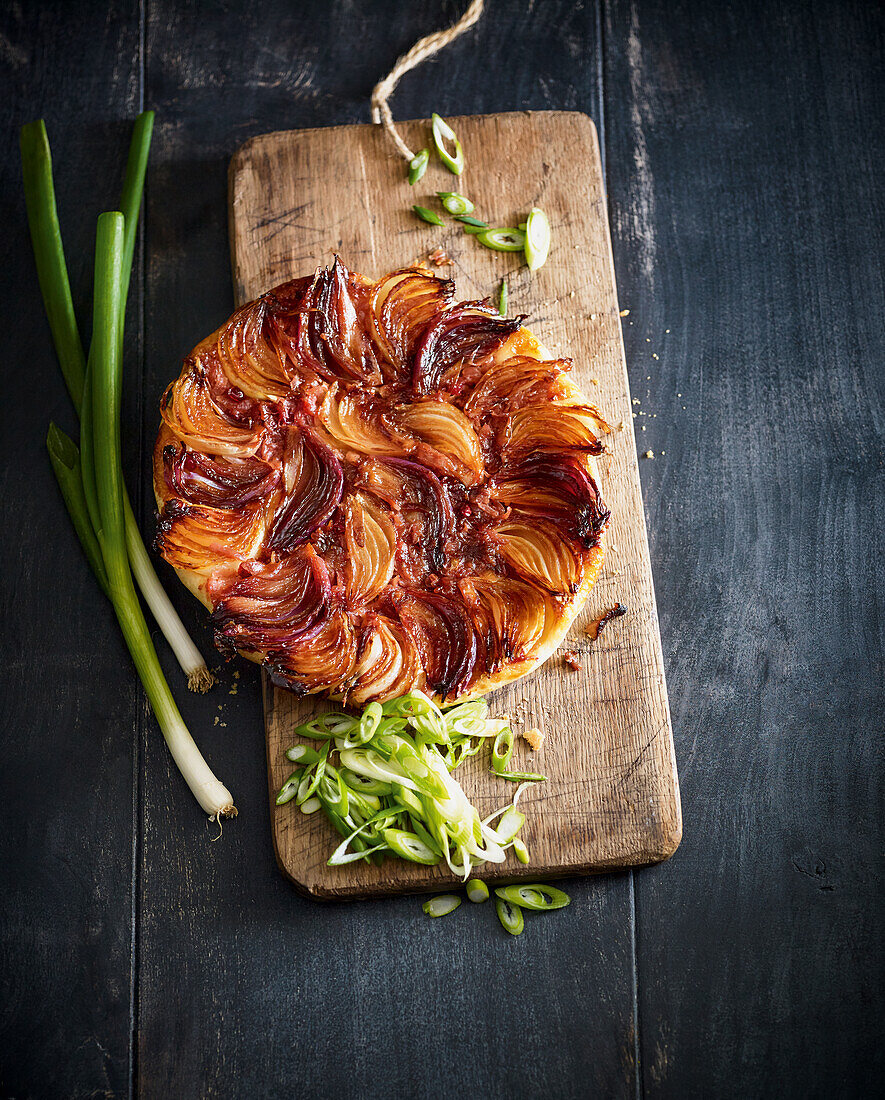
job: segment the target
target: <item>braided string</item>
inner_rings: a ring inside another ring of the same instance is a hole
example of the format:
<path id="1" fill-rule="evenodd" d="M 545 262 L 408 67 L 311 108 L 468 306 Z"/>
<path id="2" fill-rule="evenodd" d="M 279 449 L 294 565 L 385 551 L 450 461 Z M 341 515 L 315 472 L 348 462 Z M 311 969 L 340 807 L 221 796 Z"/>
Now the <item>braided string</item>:
<path id="1" fill-rule="evenodd" d="M 395 126 L 388 102 L 402 76 L 441 50 L 469 29 L 479 20 L 484 8 L 484 0 L 472 0 L 464 15 L 447 29 L 430 34 L 421 39 L 405 54 L 400 57 L 389 74 L 374 87 L 371 98 L 372 118 L 373 123 L 382 125 L 399 152 L 406 159 L 411 161 L 415 155 L 402 139 Z"/>

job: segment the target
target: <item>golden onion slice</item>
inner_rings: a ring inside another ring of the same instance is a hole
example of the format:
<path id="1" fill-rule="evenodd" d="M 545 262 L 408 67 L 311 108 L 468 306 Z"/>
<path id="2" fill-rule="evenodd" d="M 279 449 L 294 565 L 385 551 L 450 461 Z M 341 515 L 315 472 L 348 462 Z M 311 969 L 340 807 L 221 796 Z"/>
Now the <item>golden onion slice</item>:
<path id="1" fill-rule="evenodd" d="M 556 596 L 565 596 L 576 592 L 580 586 L 585 568 L 580 553 L 564 539 L 557 528 L 546 520 L 521 517 L 502 524 L 496 529 L 502 556 L 518 575 L 539 584 Z"/>
<path id="2" fill-rule="evenodd" d="M 430 322 L 450 305 L 454 292 L 454 284 L 449 280 L 443 280 L 425 271 L 407 269 L 390 274 L 377 282 L 371 291 L 370 331 L 377 348 L 399 375 L 403 364 L 407 364 L 413 355 L 415 345 Z"/>
<path id="3" fill-rule="evenodd" d="M 414 690 L 423 690 L 426 685 L 426 677 L 414 643 L 399 623 L 381 615 L 372 615 L 366 623 L 361 640 L 362 650 L 354 669 L 352 686 L 347 693 L 347 701 L 355 705 L 363 705 L 374 700 L 382 701 L 400 696 Z"/>
<path id="4" fill-rule="evenodd" d="M 609 432 L 609 428 L 594 406 L 578 405 L 544 404 L 539 406 L 521 409 L 512 415 L 507 442 L 508 458 L 515 452 L 548 449 L 558 451 L 570 449 L 596 455 L 604 450 L 596 432 Z"/>
<path id="5" fill-rule="evenodd" d="M 194 361 L 186 361 L 185 368 L 177 381 L 168 387 L 161 400 L 160 409 L 162 421 L 175 437 L 194 449 L 206 453 L 236 457 L 249 457 L 255 454 L 261 442 L 260 427 L 247 423 L 238 423 L 225 413 L 209 386 L 205 369 Z"/>
<path id="6" fill-rule="evenodd" d="M 268 303 L 262 298 L 238 311 L 231 320 L 219 330 L 215 348 L 221 368 L 230 385 L 250 397 L 259 401 L 284 397 L 290 391 L 292 379 L 280 354 L 270 342 L 266 330 Z"/>
<path id="7" fill-rule="evenodd" d="M 388 513 L 369 494 L 358 492 L 343 503 L 344 517 L 346 599 L 349 607 L 355 608 L 374 601 L 386 587 L 393 574 L 397 545 L 396 529 Z"/>
<path id="8" fill-rule="evenodd" d="M 432 399 L 415 402 L 396 411 L 396 419 L 399 424 L 453 461 L 451 469 L 445 471 L 469 486 L 476 484 L 482 479 L 484 464 L 480 444 L 473 426 L 468 417 L 454 405 Z"/>

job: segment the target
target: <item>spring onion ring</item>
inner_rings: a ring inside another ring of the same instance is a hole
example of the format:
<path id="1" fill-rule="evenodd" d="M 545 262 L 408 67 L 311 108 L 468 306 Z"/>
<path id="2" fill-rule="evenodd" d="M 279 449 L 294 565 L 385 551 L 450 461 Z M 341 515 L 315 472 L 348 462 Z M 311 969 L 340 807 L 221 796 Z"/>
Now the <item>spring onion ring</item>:
<path id="1" fill-rule="evenodd" d="M 477 240 L 486 247 L 497 251 L 512 252 L 524 251 L 526 236 L 516 228 L 508 227 L 498 227 L 484 230 L 477 234 Z"/>
<path id="2" fill-rule="evenodd" d="M 528 266 L 531 271 L 537 270 L 546 262 L 551 242 L 551 230 L 549 221 L 546 214 L 539 208 L 533 207 L 526 221 L 525 236 L 525 253 Z"/>
<path id="3" fill-rule="evenodd" d="M 521 908 L 498 896 L 495 901 L 496 911 L 500 922 L 503 927 L 510 935 L 515 936 L 522 934 L 524 927 L 524 918 Z"/>
<path id="4" fill-rule="evenodd" d="M 425 902 L 422 907 L 424 913 L 433 918 L 437 918 L 445 916 L 456 910 L 461 905 L 461 898 L 453 894 L 447 894 L 443 895 L 439 895 Z"/>
<path id="5" fill-rule="evenodd" d="M 462 147 L 453 130 L 445 120 L 437 114 L 432 113 L 432 132 L 434 144 L 441 160 L 452 173 L 460 176 L 464 168 L 464 156 Z M 446 141 L 452 142 L 454 147 L 454 154 L 449 153 L 445 145 Z"/>
<path id="6" fill-rule="evenodd" d="M 417 153 L 412 159 L 409 164 L 408 171 L 408 184 L 413 185 L 419 181 L 425 173 L 429 160 L 430 153 L 428 148 L 424 148 Z"/>
<path id="7" fill-rule="evenodd" d="M 452 192 L 438 192 L 437 195 L 446 211 L 450 214 L 456 216 L 471 215 L 475 208 L 474 204 L 464 196 L 458 193 Z"/>

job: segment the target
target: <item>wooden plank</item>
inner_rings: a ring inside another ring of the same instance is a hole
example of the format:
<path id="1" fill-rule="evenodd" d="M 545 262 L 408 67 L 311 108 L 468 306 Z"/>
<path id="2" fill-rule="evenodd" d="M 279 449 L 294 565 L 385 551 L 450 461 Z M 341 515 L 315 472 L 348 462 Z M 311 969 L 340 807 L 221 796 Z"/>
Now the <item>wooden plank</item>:
<path id="1" fill-rule="evenodd" d="M 93 578 L 68 519 L 48 462 L 44 441 L 50 418 L 76 437 L 76 419 L 59 370 L 40 296 L 24 208 L 18 142 L 19 126 L 44 116 L 52 149 L 59 214 L 74 298 L 84 338 L 90 331 L 95 217 L 118 204 L 132 119 L 139 110 L 139 4 L 130 0 L 112 6 L 77 7 L 76 18 L 65 18 L 65 4 L 5 4 L 0 7 L 0 112 L 4 138 L 0 169 L 0 197 L 4 218 L 0 291 L 10 323 L 4 333 L 4 403 L 10 414 L 0 438 L 0 552 L 7 568 L 0 592 L 0 773 L 2 788 L 0 943 L 0 1093 L 5 1097 L 126 1096 L 130 1081 L 132 956 L 131 943 L 135 764 L 142 706 L 140 688 L 113 614 Z M 137 270 L 132 281 L 127 363 L 138 357 L 141 285 Z"/>
<path id="2" fill-rule="evenodd" d="M 625 328 L 633 391 L 649 412 L 645 437 L 662 459 L 642 465 L 688 829 L 678 857 L 665 871 L 637 875 L 637 933 L 643 1093 L 648 1097 L 865 1097 L 880 1092 L 883 1072 L 882 904 L 882 533 L 883 326 L 882 319 L 883 133 L 867 121 L 881 115 L 882 8 L 862 3 L 782 5 L 613 0 L 607 7 L 607 157 L 618 282 L 633 325 Z"/>
<path id="3" fill-rule="evenodd" d="M 555 242 L 548 265 L 532 277 L 519 257 L 486 251 L 454 224 L 437 232 L 415 219 L 408 207 L 414 200 L 431 206 L 433 191 L 450 186 L 452 177 L 436 164 L 412 192 L 384 134 L 374 126 L 354 126 L 270 134 L 251 139 L 232 161 L 230 179 L 232 257 L 238 300 L 246 301 L 279 282 L 329 262 L 337 251 L 347 265 L 373 278 L 421 258 L 440 244 L 453 258 L 458 298 L 479 298 L 494 293 L 504 272 L 510 284 L 511 310 L 529 313 L 528 323 L 554 352 L 575 357 L 575 381 L 596 399 L 613 426 L 610 457 L 601 461 L 603 494 L 612 510 L 607 567 L 566 642 L 582 655 L 583 671 L 571 672 L 556 658 L 536 673 L 494 694 L 494 706 L 548 732 L 548 741 L 533 767 L 541 767 L 550 779 L 524 795 L 531 864 L 483 869 L 489 879 L 548 876 L 651 862 L 669 857 L 680 840 L 681 819 L 661 650 L 639 484 L 631 404 L 623 358 L 598 147 L 592 121 L 577 112 L 522 113 L 454 119 L 470 164 L 461 184 L 494 224 L 515 224 L 534 203 L 543 206 L 551 218 Z M 275 846 L 281 868 L 308 892 L 325 897 L 354 897 L 433 888 L 455 880 L 438 869 L 387 860 L 381 868 L 352 864 L 345 868 L 326 868 L 331 831 L 322 817 L 304 817 L 292 805 L 273 812 Z M 269 689 L 265 695 L 271 794 L 289 773 L 283 753 L 301 716 L 317 709 L 316 701 Z M 479 758 L 463 769 L 463 783 L 482 813 L 491 812 L 506 796 Z M 618 601 L 628 604 L 630 612 L 590 647 L 585 626 Z M 426 138 L 425 123 L 403 123 L 405 139 L 418 149 Z M 518 766 L 529 766 L 527 751 Z"/>

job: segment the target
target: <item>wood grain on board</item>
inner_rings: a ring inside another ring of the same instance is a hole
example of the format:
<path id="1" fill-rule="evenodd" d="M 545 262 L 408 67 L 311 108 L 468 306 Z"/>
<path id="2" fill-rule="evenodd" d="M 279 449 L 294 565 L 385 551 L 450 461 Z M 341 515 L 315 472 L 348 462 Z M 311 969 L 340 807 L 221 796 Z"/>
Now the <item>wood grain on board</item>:
<path id="1" fill-rule="evenodd" d="M 627 380 L 596 131 L 589 117 L 571 112 L 527 112 L 452 119 L 466 152 L 467 167 L 457 186 L 475 202 L 478 215 L 496 225 L 516 225 L 535 204 L 549 215 L 554 236 L 549 261 L 542 270 L 530 275 L 521 255 L 485 250 L 454 221 L 438 230 L 413 216 L 411 203 L 435 207 L 434 192 L 456 187 L 455 179 L 436 161 L 414 189 L 405 184 L 404 167 L 379 128 L 363 125 L 272 133 L 251 139 L 232 159 L 229 184 L 232 260 L 237 299 L 245 303 L 276 284 L 329 263 L 337 252 L 348 266 L 372 278 L 428 257 L 440 245 L 454 262 L 442 271 L 455 277 L 457 300 L 496 295 L 502 275 L 508 278 L 511 313 L 527 313 L 527 324 L 554 353 L 574 358 L 574 380 L 595 400 L 614 429 L 608 440 L 611 453 L 599 461 L 602 493 L 612 512 L 605 568 L 562 648 L 577 650 L 583 668 L 572 672 L 557 654 L 543 668 L 489 697 L 493 713 L 519 714 L 516 730 L 538 726 L 549 736 L 538 754 L 519 738 L 514 767 L 542 771 L 549 780 L 526 791 L 521 800 L 531 864 L 484 865 L 485 879 L 537 878 L 653 862 L 671 856 L 681 838 L 681 814 L 657 617 L 640 489 L 631 402 Z M 454 881 L 450 872 L 390 859 L 381 866 L 326 867 L 334 834 L 322 815 L 305 816 L 292 804 L 272 810 L 274 841 L 280 867 L 302 888 L 321 897 L 358 897 L 436 888 Z M 296 724 L 321 706 L 315 698 L 300 699 L 264 682 L 270 797 L 292 770 L 284 756 Z M 459 769 L 459 779 L 484 816 L 511 798 L 514 787 L 491 776 L 482 753 Z M 629 609 L 592 643 L 585 628 L 619 601 Z M 425 122 L 402 123 L 405 140 L 418 149 L 429 141 Z"/>

